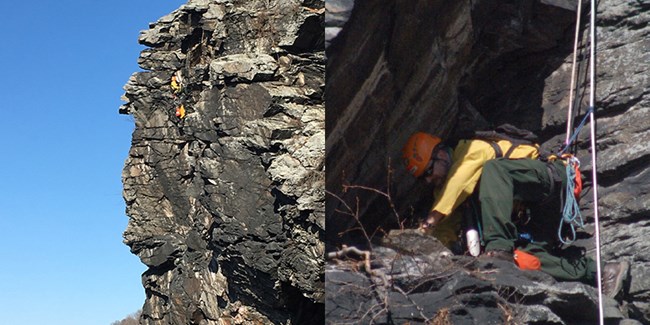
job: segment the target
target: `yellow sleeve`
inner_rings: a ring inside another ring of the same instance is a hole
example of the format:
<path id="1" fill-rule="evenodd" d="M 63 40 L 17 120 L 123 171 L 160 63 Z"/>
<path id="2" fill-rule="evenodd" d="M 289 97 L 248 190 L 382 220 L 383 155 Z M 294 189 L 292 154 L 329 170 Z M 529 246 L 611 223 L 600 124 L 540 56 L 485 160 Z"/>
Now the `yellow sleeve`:
<path id="1" fill-rule="evenodd" d="M 523 158 L 538 159 L 539 157 L 539 145 L 535 144 L 520 144 L 512 151 L 509 158 L 512 159 L 519 159 Z M 496 142 L 501 149 L 504 156 L 507 153 L 512 145 L 510 141 L 504 140 Z"/>
<path id="2" fill-rule="evenodd" d="M 450 214 L 473 193 L 481 175 L 482 169 L 486 161 L 495 158 L 495 154 L 494 150 L 489 143 L 479 140 L 461 140 L 453 152 L 452 157 L 453 162 L 446 179 L 442 186 L 436 192 L 436 198 L 431 209 L 440 212 L 446 216 Z"/>

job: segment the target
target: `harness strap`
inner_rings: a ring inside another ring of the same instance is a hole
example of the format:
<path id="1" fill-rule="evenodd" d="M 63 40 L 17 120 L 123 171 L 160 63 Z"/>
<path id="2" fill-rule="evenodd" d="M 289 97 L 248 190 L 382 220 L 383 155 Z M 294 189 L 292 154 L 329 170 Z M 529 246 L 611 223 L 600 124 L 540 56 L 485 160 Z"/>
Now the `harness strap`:
<path id="1" fill-rule="evenodd" d="M 511 145 L 510 147 L 507 151 L 504 156 L 505 158 L 510 159 L 510 157 L 513 152 L 519 145 L 520 144 L 511 141 Z"/>
<path id="2" fill-rule="evenodd" d="M 500 158 L 503 157 L 503 153 L 501 149 L 496 142 L 492 141 L 483 140 L 489 143 L 491 145 L 495 152 L 496 158 Z"/>
<path id="3" fill-rule="evenodd" d="M 549 202 L 551 200 L 558 189 L 558 184 L 561 186 L 562 180 L 557 170 L 557 166 L 552 162 L 546 163 L 546 168 L 550 183 L 550 187 L 549 194 L 540 204 L 544 204 Z"/>

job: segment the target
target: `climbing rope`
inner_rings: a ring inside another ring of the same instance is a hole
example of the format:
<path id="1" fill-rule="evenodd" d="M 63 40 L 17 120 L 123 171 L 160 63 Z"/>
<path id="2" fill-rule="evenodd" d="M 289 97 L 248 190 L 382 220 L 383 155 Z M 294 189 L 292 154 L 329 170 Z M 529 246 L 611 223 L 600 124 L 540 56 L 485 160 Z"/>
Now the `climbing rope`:
<path id="1" fill-rule="evenodd" d="M 582 0 L 579 0 L 577 6 L 576 25 L 574 45 L 573 51 L 572 70 L 570 87 L 569 98 L 569 106 L 567 120 L 567 127 L 565 145 L 568 148 L 570 144 L 569 139 L 570 131 L 572 126 L 572 122 L 574 99 L 574 93 L 577 92 L 576 82 L 577 58 L 578 47 L 579 39 L 581 16 Z"/>
<path id="2" fill-rule="evenodd" d="M 590 133 L 591 141 L 592 173 L 592 190 L 593 194 L 595 233 L 596 259 L 598 292 L 599 304 L 599 317 L 600 325 L 604 325 L 604 313 L 602 291 L 602 274 L 601 265 L 600 232 L 598 206 L 598 193 L 597 170 L 596 148 L 595 127 L 594 111 L 595 103 L 595 65 L 596 59 L 595 55 L 596 43 L 595 28 L 596 4 L 595 0 L 591 0 L 590 31 L 590 99 L 589 104 L 592 109 L 590 111 Z"/>
<path id="3" fill-rule="evenodd" d="M 564 244 L 570 244 L 576 240 L 576 227 L 584 228 L 584 222 L 580 210 L 578 199 L 575 194 L 576 184 L 576 171 L 580 164 L 579 160 L 575 157 L 570 157 L 567 162 L 566 169 L 567 179 L 565 191 L 566 195 L 566 199 L 563 211 L 563 217 L 558 228 L 558 239 Z M 563 226 L 566 224 L 570 229 L 570 237 L 566 240 L 563 235 Z"/>
<path id="4" fill-rule="evenodd" d="M 596 46 L 596 36 L 595 32 L 596 20 L 596 0 L 591 0 L 590 15 L 590 57 L 589 76 L 590 86 L 589 109 L 582 121 L 571 137 L 569 137 L 571 126 L 573 110 L 573 94 L 575 79 L 576 56 L 580 24 L 582 1 L 578 0 L 577 11 L 576 36 L 574 48 L 574 56 L 570 94 L 570 99 L 568 116 L 567 121 L 567 135 L 564 148 L 560 152 L 559 156 L 565 153 L 575 140 L 582 127 L 583 127 L 588 116 L 590 120 L 590 132 L 592 171 L 592 185 L 594 217 L 596 256 L 596 276 L 598 292 L 599 308 L 599 324 L 604 325 L 604 313 L 602 291 L 602 276 L 601 263 L 600 232 L 598 208 L 598 192 L 595 124 L 594 112 L 595 110 L 595 70 L 596 58 L 595 54 Z M 563 214 L 562 225 L 566 215 L 575 215 L 576 207 L 577 201 L 567 202 L 564 210 L 567 214 Z M 567 201 L 569 201 L 572 193 L 567 190 Z M 571 172 L 569 166 L 567 166 L 567 176 Z M 574 183 L 569 180 L 566 185 Z"/>
<path id="5" fill-rule="evenodd" d="M 590 117 L 594 110 L 594 106 L 590 106 L 584 117 L 574 131 L 571 137 L 566 141 L 564 146 L 562 150 L 559 152 L 558 156 L 561 156 L 565 154 L 570 147 L 574 142 L 579 134 L 581 130 L 584 126 L 587 119 L 588 118 Z"/>

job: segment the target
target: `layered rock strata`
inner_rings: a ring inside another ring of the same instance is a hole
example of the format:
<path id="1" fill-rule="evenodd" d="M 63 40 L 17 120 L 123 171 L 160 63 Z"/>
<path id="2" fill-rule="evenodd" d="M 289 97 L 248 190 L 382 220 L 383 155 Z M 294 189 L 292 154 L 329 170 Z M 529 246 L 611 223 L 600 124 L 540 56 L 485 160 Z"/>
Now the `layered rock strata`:
<path id="1" fill-rule="evenodd" d="M 123 172 L 124 196 L 130 221 L 124 235 L 125 242 L 149 269 L 141 276 L 146 295 L 140 324 L 308 324 L 323 323 L 324 179 L 324 1 L 270 1 L 192 0 L 153 24 L 139 36 L 139 42 L 147 47 L 137 61 L 144 71 L 133 74 L 125 87 L 124 103 L 119 113 L 132 115 L 135 123 L 131 148 Z"/>

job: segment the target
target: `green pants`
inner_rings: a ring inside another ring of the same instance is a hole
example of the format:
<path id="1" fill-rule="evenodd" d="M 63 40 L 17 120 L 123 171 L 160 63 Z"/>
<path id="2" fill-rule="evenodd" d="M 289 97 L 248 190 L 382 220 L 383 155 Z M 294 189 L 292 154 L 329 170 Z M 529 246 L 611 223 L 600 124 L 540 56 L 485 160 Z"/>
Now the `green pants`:
<path id="1" fill-rule="evenodd" d="M 486 245 L 486 251 L 497 250 L 512 251 L 517 248 L 535 255 L 541 261 L 541 270 L 558 280 L 577 281 L 594 284 L 597 264 L 576 247 L 563 250 L 557 249 L 558 236 L 557 232 L 562 215 L 561 208 L 561 194 L 566 183 L 566 173 L 564 165 L 559 161 L 554 163 L 555 168 L 550 171 L 556 175 L 554 181 L 545 162 L 528 159 L 495 159 L 487 162 L 484 166 L 480 182 L 479 196 L 483 227 L 483 239 Z M 528 220 L 513 220 L 512 213 L 514 199 L 524 202 L 532 210 Z M 524 231 L 532 236 L 532 241 L 521 241 L 519 235 Z"/>

